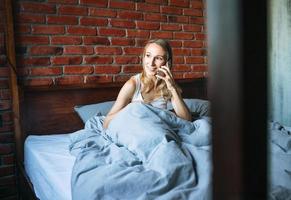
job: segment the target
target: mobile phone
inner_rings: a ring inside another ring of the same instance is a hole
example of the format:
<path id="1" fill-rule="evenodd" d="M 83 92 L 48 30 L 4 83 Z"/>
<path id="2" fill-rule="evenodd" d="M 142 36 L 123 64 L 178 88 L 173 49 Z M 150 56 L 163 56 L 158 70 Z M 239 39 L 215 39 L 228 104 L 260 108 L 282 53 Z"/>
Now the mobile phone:
<path id="1" fill-rule="evenodd" d="M 166 63 L 166 67 L 169 68 L 169 65 L 167 61 Z"/>
<path id="2" fill-rule="evenodd" d="M 160 76 L 165 77 L 165 73 L 159 70 L 158 69 L 157 74 Z M 168 63 L 167 61 L 165 66 L 168 68 L 169 68 Z"/>

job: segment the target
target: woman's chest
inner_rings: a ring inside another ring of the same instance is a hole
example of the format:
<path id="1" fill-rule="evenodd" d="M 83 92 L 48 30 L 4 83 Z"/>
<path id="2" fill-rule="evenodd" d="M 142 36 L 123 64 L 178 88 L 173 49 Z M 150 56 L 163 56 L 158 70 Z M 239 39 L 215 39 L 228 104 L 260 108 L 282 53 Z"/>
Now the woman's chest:
<path id="1" fill-rule="evenodd" d="M 160 92 L 157 92 L 153 90 L 152 91 L 145 93 L 147 92 L 141 92 L 142 100 L 143 98 L 144 102 L 151 102 L 155 100 L 156 99 L 160 98 L 161 96 Z"/>

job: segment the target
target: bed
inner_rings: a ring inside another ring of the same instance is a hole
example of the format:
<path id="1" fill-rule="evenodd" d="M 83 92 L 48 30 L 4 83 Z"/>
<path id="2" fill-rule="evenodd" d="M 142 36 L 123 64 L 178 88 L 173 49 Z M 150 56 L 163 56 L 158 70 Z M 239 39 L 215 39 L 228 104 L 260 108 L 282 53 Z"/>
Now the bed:
<path id="1" fill-rule="evenodd" d="M 77 152 L 78 152 L 78 145 L 84 145 L 80 142 L 77 146 L 72 145 L 72 138 L 81 138 L 84 128 L 98 125 L 100 117 L 106 114 L 112 105 L 122 84 L 117 83 L 115 84 L 76 86 L 32 87 L 27 87 L 23 88 L 20 96 L 22 133 L 17 141 L 18 173 L 20 188 L 20 194 L 23 199 L 72 199 L 72 193 L 77 200 L 78 194 L 73 194 L 71 187 L 72 183 L 72 177 L 76 179 L 77 176 L 72 176 L 75 164 Z M 290 186 L 291 180 L 291 127 L 284 126 L 277 122 L 269 122 L 269 137 L 268 139 L 270 160 L 269 177 L 270 182 L 269 189 L 269 199 L 288 199 L 291 195 L 291 190 Z M 187 104 L 194 113 L 193 118 L 198 122 L 202 118 L 209 115 L 209 103 L 207 100 L 206 79 L 195 79 L 179 81 L 179 85 L 183 88 L 183 96 Z M 199 178 L 203 177 L 203 181 L 195 179 L 193 182 L 202 182 L 202 186 L 198 184 L 197 190 L 202 192 L 202 199 L 211 199 L 211 177 L 212 167 L 210 163 L 211 158 L 210 137 L 208 134 L 207 140 L 192 139 L 201 142 L 201 144 L 194 144 L 198 147 L 199 154 L 194 155 L 199 162 L 195 162 L 197 173 Z M 189 198 L 189 195 L 181 195 L 178 199 Z M 81 167 L 79 173 L 83 173 L 85 169 Z M 206 130 L 200 123 L 196 123 L 202 127 L 201 129 Z M 208 130 L 204 133 L 210 133 L 208 125 Z M 87 140 L 84 144 L 91 144 Z M 84 139 L 90 140 L 90 136 Z M 93 178 L 92 182 L 97 182 Z M 133 105 L 132 109 L 136 109 Z M 83 192 L 79 190 L 79 194 Z M 100 198 L 97 194 L 96 198 Z"/>
<path id="2" fill-rule="evenodd" d="M 96 121 L 92 122 L 92 114 L 89 113 L 96 105 L 100 107 L 102 103 L 107 105 L 102 105 L 103 110 L 95 114 L 94 120 L 105 114 L 116 97 L 122 85 L 119 82 L 114 84 L 75 86 L 28 87 L 22 88 L 20 97 L 21 117 L 20 115 L 22 134 L 17 142 L 18 167 L 20 188 L 20 192 L 23 199 L 72 199 L 71 181 L 72 171 L 76 170 L 75 162 L 77 157 L 73 155 L 76 146 L 68 148 L 72 143 L 73 138 L 86 127 L 96 124 Z M 193 99 L 198 100 L 201 104 L 193 105 L 193 109 L 200 106 L 199 110 L 209 108 L 209 102 L 204 100 L 207 99 L 206 79 L 194 79 L 177 81 L 183 90 L 183 96 L 190 105 Z M 82 192 L 78 194 L 73 194 L 75 200 Z M 209 152 L 209 148 L 206 147 L 202 152 Z M 210 177 L 206 185 L 210 185 Z M 211 188 L 207 186 L 208 194 Z M 193 117 L 198 117 L 195 112 Z M 134 110 L 138 106 L 132 106 Z M 77 180 L 76 185 L 81 184 Z M 206 153 L 209 159 L 210 154 Z M 208 115 L 204 111 L 203 115 Z M 205 170 L 211 171 L 206 168 Z M 85 171 L 79 173 L 81 174 Z"/>

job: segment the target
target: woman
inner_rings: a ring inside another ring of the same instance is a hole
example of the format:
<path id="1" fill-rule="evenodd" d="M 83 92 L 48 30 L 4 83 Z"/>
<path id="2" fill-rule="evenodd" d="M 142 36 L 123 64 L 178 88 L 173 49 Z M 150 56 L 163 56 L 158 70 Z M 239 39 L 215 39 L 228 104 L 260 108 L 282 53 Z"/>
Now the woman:
<path id="1" fill-rule="evenodd" d="M 121 89 L 118 95 L 117 99 L 115 103 L 106 117 L 104 121 L 104 128 L 107 128 L 110 122 L 118 112 L 131 102 L 139 101 L 150 104 L 153 106 L 165 109 L 167 108 L 167 101 L 171 100 L 174 110 L 177 116 L 186 120 L 191 120 L 191 116 L 189 110 L 183 100 L 181 94 L 180 88 L 176 85 L 170 70 L 172 65 L 172 51 L 170 46 L 168 42 L 161 39 L 155 40 L 150 40 L 146 45 L 144 49 L 142 62 L 143 68 L 142 73 L 136 75 L 131 77 L 124 85 Z"/>

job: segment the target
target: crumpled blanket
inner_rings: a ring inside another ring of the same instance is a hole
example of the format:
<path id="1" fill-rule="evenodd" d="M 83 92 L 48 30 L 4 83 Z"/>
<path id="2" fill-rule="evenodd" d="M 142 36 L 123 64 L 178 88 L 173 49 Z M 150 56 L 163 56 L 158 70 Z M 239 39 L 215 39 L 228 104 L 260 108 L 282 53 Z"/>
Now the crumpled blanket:
<path id="1" fill-rule="evenodd" d="M 70 135 L 71 141 L 70 150 L 72 155 L 76 155 L 76 161 L 73 168 L 71 183 L 72 187 L 72 198 L 76 200 L 83 199 L 89 200 L 98 199 L 120 199 L 133 200 L 142 199 L 146 200 L 155 199 L 163 199 L 167 200 L 176 199 L 200 199 L 202 200 L 211 199 L 211 183 L 212 167 L 211 167 L 210 128 L 211 120 L 206 117 L 190 122 L 177 117 L 172 112 L 153 107 L 149 105 L 141 103 L 131 103 L 118 113 L 113 119 L 105 131 L 102 127 L 104 116 L 96 116 L 87 121 L 85 128 Z"/>
<path id="2" fill-rule="evenodd" d="M 269 167 L 270 187 L 269 198 L 271 200 L 291 200 L 291 133 L 291 129 L 282 125 L 278 122 L 270 122 L 269 125 L 269 160 L 270 158 Z"/>

